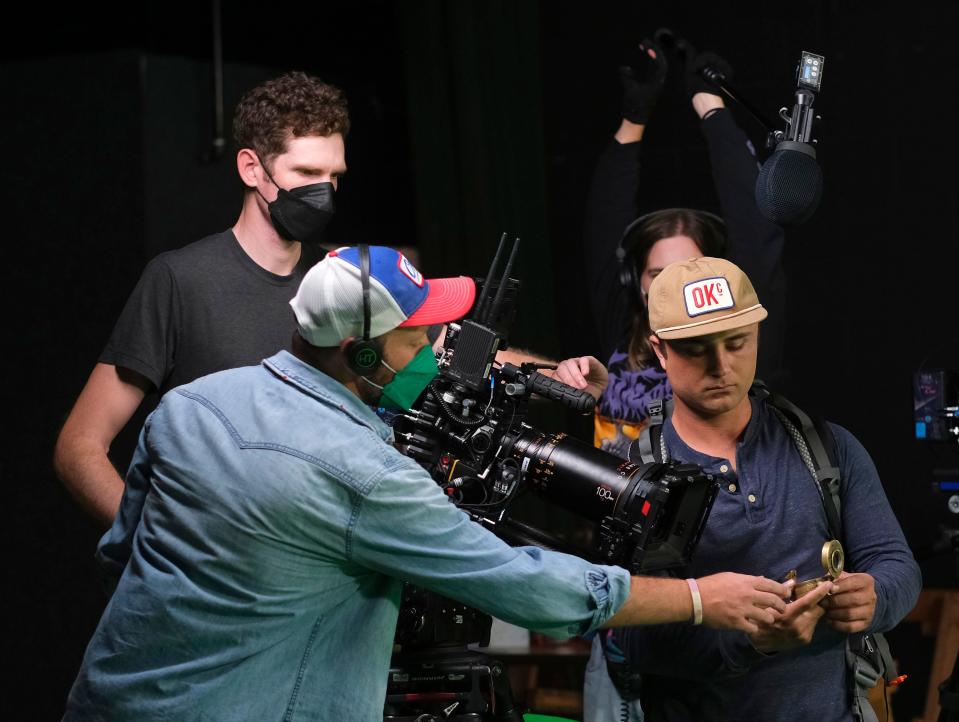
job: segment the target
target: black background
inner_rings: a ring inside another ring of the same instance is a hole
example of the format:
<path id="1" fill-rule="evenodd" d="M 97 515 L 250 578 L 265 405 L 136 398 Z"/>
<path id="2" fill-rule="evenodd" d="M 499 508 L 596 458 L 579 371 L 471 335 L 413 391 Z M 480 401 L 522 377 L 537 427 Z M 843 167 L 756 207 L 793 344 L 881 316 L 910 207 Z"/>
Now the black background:
<path id="1" fill-rule="evenodd" d="M 551 355 L 579 355 L 595 348 L 580 282 L 582 210 L 592 163 L 618 124 L 619 90 L 615 69 L 630 45 L 662 25 L 674 28 L 698 47 L 719 52 L 735 67 L 738 86 L 769 116 L 791 101 L 795 64 L 803 48 L 826 55 L 818 149 L 826 183 L 823 203 L 812 221 L 787 235 L 789 392 L 796 402 L 850 428 L 870 451 L 910 540 L 917 549 L 930 544 L 949 515 L 929 490 L 932 468 L 959 467 L 955 451 L 913 442 L 911 376 L 919 366 L 959 368 L 956 289 L 959 225 L 954 92 L 957 64 L 953 41 L 959 6 L 942 4 L 847 1 L 756 5 L 729 2 L 661 4 L 521 2 L 380 2 L 334 4 L 228 2 L 222 11 L 227 119 L 242 90 L 282 71 L 303 68 L 345 88 L 354 123 L 331 241 L 417 245 L 426 274 L 481 274 L 501 229 L 524 237 L 519 274 L 526 284 L 513 342 Z M 149 1 L 114 12 L 79 7 L 26 9 L 26 19 L 8 24 L 0 74 L 0 174 L 6 219 L 3 268 L 4 318 L 3 446 L 0 473 L 7 499 L 6 649 L 8 690 L 1 706 L 7 719 L 56 719 L 105 600 L 91 556 L 100 531 L 79 512 L 51 472 L 52 442 L 145 262 L 159 251 L 184 245 L 235 221 L 241 195 L 230 153 L 212 160 L 211 11 L 205 3 Z M 647 130 L 641 209 L 685 205 L 717 210 L 703 139 L 675 76 Z M 897 716 L 919 713 L 930 644 L 904 626 L 896 649 L 916 678 L 895 697 Z M 945 556 L 923 564 L 927 586 L 955 586 L 953 562 Z M 134 427 L 116 445 L 116 462 L 123 466 Z M 761 148 L 762 135 L 745 114 L 735 112 Z M 567 420 L 555 412 L 544 419 L 555 428 Z"/>

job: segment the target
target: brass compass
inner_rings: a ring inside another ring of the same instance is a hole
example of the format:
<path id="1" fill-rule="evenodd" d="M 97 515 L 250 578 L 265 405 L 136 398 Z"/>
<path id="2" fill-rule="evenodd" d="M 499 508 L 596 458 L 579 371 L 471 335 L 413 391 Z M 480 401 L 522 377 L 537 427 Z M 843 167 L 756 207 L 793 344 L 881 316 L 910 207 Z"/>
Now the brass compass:
<path id="1" fill-rule="evenodd" d="M 794 585 L 792 599 L 796 600 L 815 588 L 819 583 L 838 579 L 844 568 L 844 553 L 841 543 L 837 540 L 831 540 L 824 543 L 821 552 L 821 562 L 825 575 L 820 577 L 799 582 Z M 795 580 L 798 573 L 793 568 L 786 576 L 784 581 Z"/>

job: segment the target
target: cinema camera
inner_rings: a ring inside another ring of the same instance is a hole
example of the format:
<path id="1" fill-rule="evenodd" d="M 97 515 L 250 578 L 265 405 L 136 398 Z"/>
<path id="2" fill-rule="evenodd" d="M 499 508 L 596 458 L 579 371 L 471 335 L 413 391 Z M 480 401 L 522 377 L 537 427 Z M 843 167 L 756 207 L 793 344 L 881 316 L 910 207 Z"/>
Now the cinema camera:
<path id="1" fill-rule="evenodd" d="M 600 563 L 622 566 L 634 574 L 665 574 L 688 563 L 701 534 L 719 484 L 696 465 L 674 463 L 637 465 L 566 436 L 538 430 L 525 423 L 530 396 L 534 393 L 586 414 L 593 409 L 593 397 L 539 373 L 537 364 L 496 364 L 496 352 L 507 347 L 509 327 L 514 317 L 520 282 L 510 277 L 520 240 L 514 240 L 502 276 L 495 278 L 507 245 L 504 233 L 485 281 L 476 280 L 480 288 L 471 315 L 460 324 L 449 324 L 438 363 L 441 372 L 410 411 L 392 418 L 398 447 L 424 467 L 460 509 L 508 543 L 569 551 L 556 537 L 510 516 L 513 502 L 529 491 L 596 524 L 596 548 L 574 552 Z M 519 719 L 500 663 L 465 648 L 467 644 L 489 645 L 490 617 L 457 602 L 406 584 L 403 594 L 389 682 L 385 719 L 393 721 Z"/>

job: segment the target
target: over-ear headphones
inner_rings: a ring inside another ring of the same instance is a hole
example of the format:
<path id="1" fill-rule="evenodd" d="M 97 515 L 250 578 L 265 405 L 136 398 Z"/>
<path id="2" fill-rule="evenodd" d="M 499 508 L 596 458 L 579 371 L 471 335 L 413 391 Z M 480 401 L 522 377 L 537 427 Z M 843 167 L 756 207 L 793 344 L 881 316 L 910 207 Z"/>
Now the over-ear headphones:
<path id="1" fill-rule="evenodd" d="M 349 343 L 344 351 L 348 365 L 353 372 L 360 376 L 366 377 L 372 375 L 380 365 L 382 358 L 382 349 L 379 341 L 370 338 L 371 322 L 370 289 L 370 253 L 368 245 L 361 243 L 358 247 L 360 265 L 363 305 L 363 339 L 355 339 Z"/>
<path id="2" fill-rule="evenodd" d="M 717 215 L 706 211 L 682 208 L 670 208 L 655 211 L 639 216 L 626 227 L 616 250 L 616 257 L 620 266 L 618 276 L 620 286 L 626 293 L 633 308 L 640 309 L 646 307 L 641 284 L 641 269 L 637 269 L 634 254 L 641 241 L 641 235 L 634 232 L 644 226 L 650 225 L 661 219 L 680 212 L 692 215 L 701 223 L 706 234 L 704 251 L 705 255 L 722 255 L 725 245 L 725 237 L 726 225 L 723 219 Z"/>

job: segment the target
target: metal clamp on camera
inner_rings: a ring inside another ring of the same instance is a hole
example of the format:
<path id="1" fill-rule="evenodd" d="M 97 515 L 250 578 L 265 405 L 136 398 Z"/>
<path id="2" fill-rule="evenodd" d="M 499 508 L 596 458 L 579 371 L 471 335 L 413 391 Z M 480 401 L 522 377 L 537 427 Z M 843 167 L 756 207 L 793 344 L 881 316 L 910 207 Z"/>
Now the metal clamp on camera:
<path id="1" fill-rule="evenodd" d="M 593 410 L 593 397 L 539 373 L 537 364 L 496 365 L 496 352 L 508 347 L 508 330 L 515 314 L 519 282 L 510 277 L 520 242 L 514 240 L 502 274 L 496 276 L 507 246 L 505 233 L 487 275 L 469 319 L 448 326 L 439 363 L 440 374 L 409 412 L 393 418 L 397 446 L 423 466 L 459 508 L 510 544 L 535 546 L 576 553 L 598 563 L 623 566 L 632 573 L 664 573 L 688 563 L 718 490 L 718 483 L 698 466 L 670 462 L 638 465 L 566 436 L 537 430 L 525 422 L 531 394 L 543 396 L 584 414 Z M 409 585 L 405 586 L 387 695 L 386 719 L 395 722 L 410 720 L 519 720 L 501 664 L 464 647 L 468 644 L 488 645 L 491 618 L 460 603 Z M 596 548 L 571 550 L 550 534 L 511 517 L 511 506 L 518 496 L 529 491 L 596 524 Z"/>

